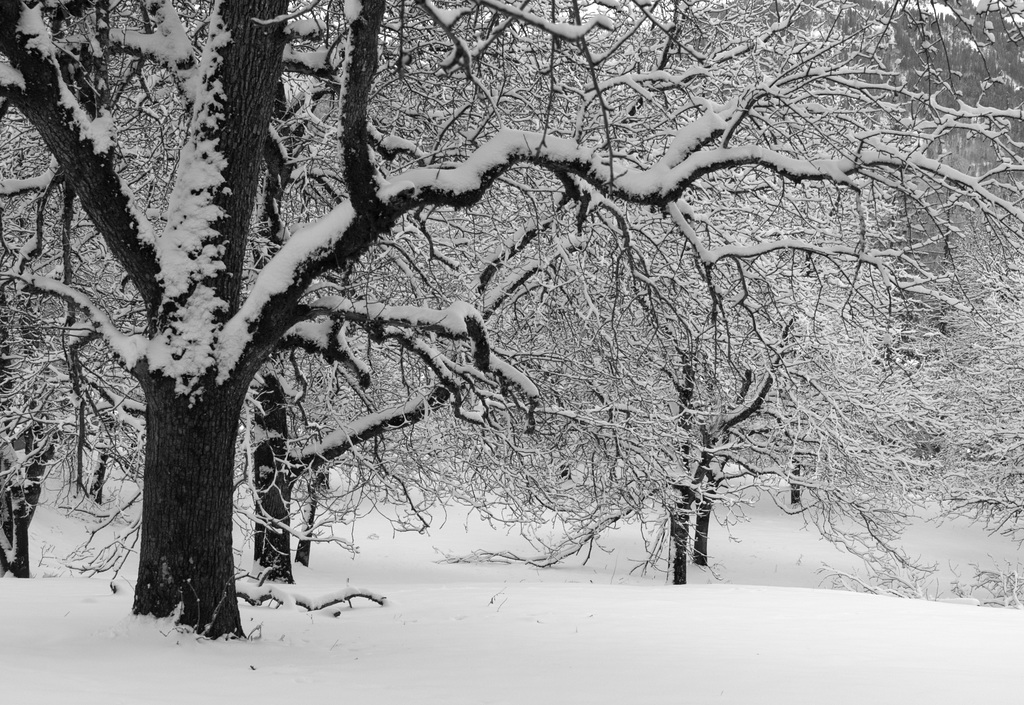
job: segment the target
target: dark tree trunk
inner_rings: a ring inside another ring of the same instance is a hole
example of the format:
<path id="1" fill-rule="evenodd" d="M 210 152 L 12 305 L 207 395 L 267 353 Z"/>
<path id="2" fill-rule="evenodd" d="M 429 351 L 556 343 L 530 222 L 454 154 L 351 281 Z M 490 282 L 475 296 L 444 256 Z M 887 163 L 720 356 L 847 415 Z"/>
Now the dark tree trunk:
<path id="1" fill-rule="evenodd" d="M 701 475 L 703 482 L 698 499 L 695 502 L 696 509 L 693 563 L 699 566 L 708 566 L 708 549 L 709 531 L 714 501 L 714 494 L 721 484 L 712 467 L 712 456 L 708 456 L 702 466 Z"/>
<path id="2" fill-rule="evenodd" d="M 312 477 L 309 482 L 307 505 L 303 508 L 303 521 L 305 530 L 308 534 L 312 530 L 318 509 L 318 496 L 328 484 L 328 474 L 320 468 L 311 469 Z M 307 538 L 299 541 L 297 547 L 295 555 L 295 562 L 307 567 L 309 566 L 312 541 Z"/>
<path id="3" fill-rule="evenodd" d="M 242 635 L 235 589 L 235 568 L 232 545 L 233 484 L 236 437 L 243 395 L 238 386 L 209 386 L 193 405 L 186 396 L 175 393 L 173 381 L 146 379 L 147 404 L 146 419 L 147 436 L 139 571 L 133 608 L 134 613 L 164 617 L 178 613 L 178 622 L 208 636 Z"/>
<path id="4" fill-rule="evenodd" d="M 99 454 L 99 464 L 93 477 L 90 485 L 89 492 L 97 504 L 103 504 L 103 492 L 109 458 L 109 455 L 105 450 Z"/>
<path id="5" fill-rule="evenodd" d="M 687 488 L 686 493 L 687 511 L 695 516 L 695 529 L 693 553 L 692 561 L 696 565 L 707 566 L 708 534 L 712 505 L 711 498 L 707 496 L 707 491 L 717 485 L 714 479 L 713 466 L 714 456 L 706 451 L 702 451 L 694 479 L 695 488 Z M 706 447 L 712 445 L 715 440 L 706 435 L 702 440 Z"/>
<path id="6" fill-rule="evenodd" d="M 19 476 L 8 478 L 7 489 L 0 494 L 0 530 L 4 534 L 2 545 L 10 547 L 10 553 L 0 549 L 0 572 L 11 573 L 14 577 L 27 579 L 31 577 L 28 531 L 41 493 L 41 483 L 48 463 L 52 458 L 54 451 L 52 445 L 41 451 L 36 447 L 35 430 L 29 426 L 14 443 L 13 448 L 24 452 L 31 458 Z M 0 478 L 13 469 L 6 460 L 0 459 Z"/>
<path id="7" fill-rule="evenodd" d="M 285 394 L 279 381 L 273 374 L 266 374 L 264 384 L 255 398 L 259 406 L 255 415 L 255 424 L 259 437 L 254 453 L 254 476 L 257 494 L 257 513 L 264 521 L 255 523 L 254 556 L 255 569 L 262 580 L 294 584 L 290 551 L 290 533 L 282 527 L 290 526 L 290 508 L 292 477 L 286 465 L 288 429 Z"/>
<path id="8" fill-rule="evenodd" d="M 11 546 L 10 560 L 4 551 L 0 551 L 0 563 L 4 573 L 9 573 L 16 578 L 26 579 L 31 578 L 28 529 L 31 521 L 31 516 L 25 517 L 22 512 L 22 499 L 17 491 L 13 490 L 4 493 L 0 501 L 0 524 L 4 534 L 5 542 Z"/>
<path id="9" fill-rule="evenodd" d="M 801 491 L 802 487 L 798 482 L 791 482 L 790 499 L 791 506 L 797 506 L 801 505 L 802 501 Z M 801 476 L 801 466 L 798 465 L 793 468 L 792 474 L 797 477 Z"/>
<path id="10" fill-rule="evenodd" d="M 701 566 L 708 566 L 708 535 L 712 510 L 712 502 L 706 499 L 702 499 L 698 504 L 695 522 L 695 531 L 693 557 L 693 564 Z"/>
<path id="11" fill-rule="evenodd" d="M 690 487 L 676 486 L 673 490 L 678 496 L 670 513 L 670 538 L 672 545 L 672 563 L 671 568 L 673 585 L 683 585 L 687 583 L 687 564 L 689 548 L 690 524 L 690 512 L 693 501 L 693 493 Z"/>

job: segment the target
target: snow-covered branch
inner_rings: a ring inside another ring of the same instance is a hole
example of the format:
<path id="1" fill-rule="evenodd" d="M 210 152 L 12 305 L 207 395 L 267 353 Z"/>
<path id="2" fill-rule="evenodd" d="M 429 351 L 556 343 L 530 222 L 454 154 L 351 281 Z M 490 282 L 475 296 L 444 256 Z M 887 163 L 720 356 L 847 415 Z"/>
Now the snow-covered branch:
<path id="1" fill-rule="evenodd" d="M 387 597 L 372 591 L 350 587 L 346 587 L 314 598 L 310 598 L 273 584 L 260 585 L 239 581 L 235 585 L 237 597 L 256 607 L 266 603 L 292 609 L 297 606 L 309 611 L 326 611 L 331 607 L 343 602 L 352 608 L 352 600 L 357 598 L 366 599 L 384 607 Z M 334 616 L 341 614 L 335 611 Z"/>
<path id="2" fill-rule="evenodd" d="M 489 371 L 491 355 L 482 315 L 470 304 L 463 302 L 455 302 L 448 307 L 440 310 L 416 306 L 391 306 L 379 303 L 356 301 L 335 297 L 324 297 L 314 302 L 310 307 L 315 311 L 321 311 L 337 317 L 371 327 L 395 326 L 412 328 L 424 332 L 434 333 L 450 339 L 468 341 L 472 347 L 475 363 L 481 371 Z"/>
<path id="3" fill-rule="evenodd" d="M 134 197 L 132 190 L 117 170 L 113 126 L 108 116 L 92 119 L 63 79 L 58 59 L 61 50 L 55 45 L 42 17 L 43 5 L 28 6 L 17 2 L 5 2 L 0 7 L 0 52 L 17 64 L 26 89 L 10 96 L 11 103 L 32 121 L 65 174 L 76 182 L 76 194 L 145 300 L 151 304 L 157 299 L 156 262 L 153 247 L 155 240 L 151 225 Z"/>
<path id="4" fill-rule="evenodd" d="M 59 298 L 74 306 L 88 317 L 88 322 L 75 332 L 77 336 L 96 334 L 100 336 L 110 347 L 124 366 L 130 370 L 138 363 L 145 349 L 146 341 L 142 336 L 125 334 L 112 322 L 105 311 L 83 292 L 51 278 L 28 274 L 9 272 L 0 272 L 0 280 L 8 279 L 20 282 L 30 290 Z"/>
<path id="5" fill-rule="evenodd" d="M 439 386 L 430 393 L 413 395 L 406 403 L 375 413 L 366 415 L 325 435 L 321 440 L 307 444 L 293 459 L 293 465 L 302 472 L 308 467 L 320 465 L 325 462 L 341 456 L 353 447 L 391 432 L 417 423 L 431 411 L 447 404 L 451 397 L 447 387 Z"/>
<path id="6" fill-rule="evenodd" d="M 54 177 L 54 171 L 51 169 L 36 177 L 23 179 L 0 179 L 0 196 L 13 196 L 28 192 L 37 191 L 44 191 L 48 188 Z"/>
<path id="7" fill-rule="evenodd" d="M 348 343 L 345 327 L 342 321 L 328 318 L 312 321 L 303 321 L 292 327 L 285 335 L 279 344 L 280 349 L 300 348 L 310 353 L 321 355 L 328 362 L 340 364 L 356 379 L 362 388 L 368 388 L 371 383 L 371 374 L 368 366 L 354 355 Z"/>

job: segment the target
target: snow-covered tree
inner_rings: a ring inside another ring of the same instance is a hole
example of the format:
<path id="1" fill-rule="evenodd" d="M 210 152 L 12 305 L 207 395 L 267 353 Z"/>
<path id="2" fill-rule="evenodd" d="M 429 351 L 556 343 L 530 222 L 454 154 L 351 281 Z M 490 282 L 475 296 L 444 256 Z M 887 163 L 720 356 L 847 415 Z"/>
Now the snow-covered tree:
<path id="1" fill-rule="evenodd" d="M 886 288 L 926 289 L 928 274 L 893 275 L 888 262 L 911 257 L 919 242 L 900 242 L 815 221 L 804 184 L 850 203 L 874 181 L 922 205 L 941 225 L 955 209 L 970 206 L 995 225 L 1024 220 L 1013 196 L 1016 148 L 1005 134 L 1020 112 L 938 102 L 926 91 L 905 86 L 881 52 L 893 21 L 919 11 L 902 3 L 844 35 L 837 18 L 852 7 L 841 2 L 688 4 L 635 1 L 507 3 L 500 0 L 327 2 L 291 8 L 287 0 L 223 0 L 195 3 L 155 0 L 126 5 L 0 0 L 0 101 L 30 124 L 67 186 L 89 218 L 100 261 L 117 267 L 132 309 L 115 308 L 86 280 L 67 281 L 31 267 L 7 269 L 1 276 L 36 294 L 61 297 L 74 309 L 76 327 L 103 341 L 139 384 L 145 399 L 146 439 L 142 533 L 134 612 L 177 618 L 211 636 L 240 633 L 231 542 L 233 479 L 240 414 L 252 381 L 273 355 L 290 348 L 313 349 L 342 364 L 349 359 L 347 326 L 364 330 L 365 341 L 399 345 L 420 363 L 422 389 L 386 413 L 409 417 L 444 404 L 469 422 L 500 424 L 511 409 L 535 417 L 545 391 L 531 380 L 528 350 L 516 352 L 515 327 L 488 318 L 488 309 L 530 275 L 530 264 L 518 256 L 527 246 L 552 255 L 566 243 L 541 225 L 558 209 L 573 210 L 582 231 L 605 216 L 626 254 L 651 219 L 659 224 L 653 249 L 663 245 L 705 274 L 706 290 L 722 316 L 751 305 L 744 292 L 715 289 L 715 273 L 732 268 L 749 290 L 758 263 L 786 250 L 875 270 Z M 981 177 L 969 177 L 924 152 L 943 133 L 968 126 L 1008 159 Z M 771 227 L 739 232 L 720 213 L 752 192 L 791 214 L 809 213 L 802 227 Z M 365 418 L 326 430 L 300 454 L 316 463 L 339 457 L 374 421 Z M 433 291 L 419 285 L 429 273 L 397 262 L 374 269 L 401 234 L 449 275 Z M 481 264 L 514 261 L 501 275 L 479 280 Z M 586 317 L 588 309 L 566 302 L 564 316 Z"/>

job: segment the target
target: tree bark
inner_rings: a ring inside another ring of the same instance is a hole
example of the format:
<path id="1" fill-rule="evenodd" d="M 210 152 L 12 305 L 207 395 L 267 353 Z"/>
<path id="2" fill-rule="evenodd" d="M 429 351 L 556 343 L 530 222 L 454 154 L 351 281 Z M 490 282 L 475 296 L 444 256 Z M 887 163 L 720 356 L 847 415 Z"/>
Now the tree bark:
<path id="1" fill-rule="evenodd" d="M 327 473 L 320 466 L 311 471 L 313 476 L 308 480 L 308 496 L 306 504 L 303 508 L 303 523 L 307 536 L 312 530 L 319 506 L 318 497 L 326 488 L 328 481 Z M 307 567 L 309 566 L 312 541 L 307 538 L 299 541 L 297 547 L 295 555 L 295 562 Z"/>
<path id="2" fill-rule="evenodd" d="M 705 499 L 698 502 L 695 523 L 695 531 L 693 557 L 693 564 L 700 566 L 708 566 L 708 537 L 710 522 L 712 511 L 712 503 Z"/>
<path id="3" fill-rule="evenodd" d="M 792 482 L 790 484 L 790 502 L 792 506 L 798 506 L 802 504 L 801 488 L 801 484 Z M 801 466 L 797 465 L 793 469 L 792 475 L 798 477 L 802 474 L 801 470 Z"/>
<path id="4" fill-rule="evenodd" d="M 0 574 L 11 573 L 14 577 L 26 579 L 31 577 L 28 529 L 34 516 L 41 492 L 40 484 L 45 473 L 46 467 L 54 453 L 53 447 L 49 446 L 41 452 L 36 448 L 35 429 L 30 426 L 14 441 L 13 448 L 21 451 L 30 456 L 35 455 L 25 467 L 20 477 L 8 478 L 6 488 L 0 495 L 0 530 L 3 534 L 3 540 L 0 544 Z M 2 457 L 4 452 L 0 449 L 0 478 L 12 469 L 10 457 Z M 3 550 L 9 546 L 11 550 Z"/>
<path id="5" fill-rule="evenodd" d="M 693 500 L 692 491 L 689 487 L 677 486 L 672 489 L 678 497 L 670 511 L 670 538 L 672 546 L 672 563 L 671 568 L 673 585 L 683 585 L 687 583 L 687 563 L 689 548 L 690 522 L 690 510 Z"/>
<path id="6" fill-rule="evenodd" d="M 255 569 L 262 580 L 294 584 L 291 560 L 290 533 L 282 527 L 290 526 L 290 506 L 293 477 L 286 466 L 288 429 L 285 393 L 279 381 L 273 374 L 265 373 L 263 386 L 256 397 L 259 407 L 255 416 L 255 425 L 260 436 L 254 452 L 254 478 L 256 487 L 257 513 L 264 521 L 255 523 L 254 556 Z"/>
<path id="7" fill-rule="evenodd" d="M 235 567 L 232 546 L 232 502 L 236 436 L 245 389 L 239 385 L 210 387 L 191 405 L 188 397 L 174 393 L 174 382 L 161 378 L 147 378 L 146 444 L 140 562 L 133 611 L 138 614 L 166 617 L 176 613 L 178 622 L 212 638 L 226 635 L 243 636 L 235 591 Z"/>

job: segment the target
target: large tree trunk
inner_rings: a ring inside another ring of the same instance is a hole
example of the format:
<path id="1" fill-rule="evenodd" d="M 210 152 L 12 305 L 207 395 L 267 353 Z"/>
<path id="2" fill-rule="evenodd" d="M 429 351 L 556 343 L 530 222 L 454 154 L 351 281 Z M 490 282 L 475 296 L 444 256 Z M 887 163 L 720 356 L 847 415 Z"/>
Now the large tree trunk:
<path id="1" fill-rule="evenodd" d="M 286 466 L 288 429 L 285 393 L 280 382 L 273 374 L 266 373 L 263 387 L 255 397 L 260 407 L 255 414 L 255 426 L 259 435 L 254 453 L 254 478 L 256 487 L 257 513 L 263 521 L 255 523 L 254 556 L 255 570 L 262 580 L 294 584 L 290 551 L 290 534 L 284 527 L 290 526 L 290 509 L 292 477 Z"/>
<path id="2" fill-rule="evenodd" d="M 133 609 L 134 613 L 164 617 L 177 613 L 178 622 L 208 636 L 242 635 L 235 589 L 235 568 L 232 547 L 233 482 L 236 438 L 243 395 L 238 385 L 207 388 L 199 399 L 190 405 L 187 396 L 175 394 L 172 381 L 150 379 L 147 388 L 147 440 L 145 457 L 144 494 L 139 572 Z"/>

